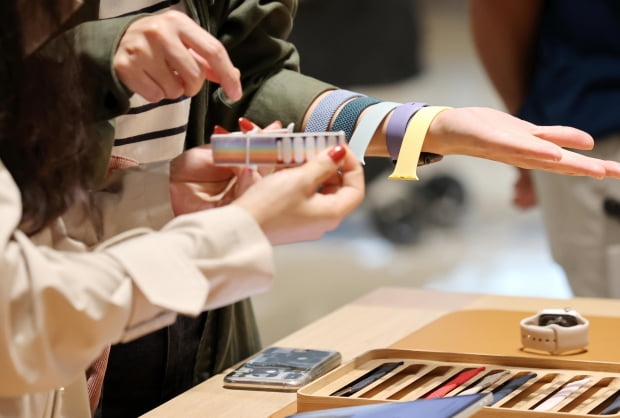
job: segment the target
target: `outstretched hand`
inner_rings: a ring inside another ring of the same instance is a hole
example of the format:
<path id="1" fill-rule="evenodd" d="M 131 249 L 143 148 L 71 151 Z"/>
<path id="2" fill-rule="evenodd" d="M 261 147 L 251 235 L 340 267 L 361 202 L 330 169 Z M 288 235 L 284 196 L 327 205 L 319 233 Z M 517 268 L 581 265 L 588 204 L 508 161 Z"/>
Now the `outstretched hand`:
<path id="1" fill-rule="evenodd" d="M 590 135 L 580 130 L 564 126 L 538 126 L 497 110 L 486 108 L 466 107 L 446 110 L 438 114 L 431 125 L 423 146 L 423 151 L 432 152 L 445 155 L 454 154 L 468 155 L 496 161 L 527 169 L 537 169 L 566 175 L 587 176 L 598 178 L 611 177 L 620 178 L 620 163 L 588 157 L 564 148 L 571 148 L 579 150 L 588 150 L 594 146 L 594 140 Z"/>

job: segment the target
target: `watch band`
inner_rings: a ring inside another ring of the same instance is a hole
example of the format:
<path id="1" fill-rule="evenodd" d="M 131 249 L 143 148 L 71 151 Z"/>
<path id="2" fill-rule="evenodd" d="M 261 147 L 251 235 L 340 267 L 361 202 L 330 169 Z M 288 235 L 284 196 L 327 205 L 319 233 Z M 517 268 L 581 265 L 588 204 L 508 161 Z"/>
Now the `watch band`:
<path id="1" fill-rule="evenodd" d="M 315 154 L 325 149 L 339 144 L 342 145 L 346 143 L 343 132 L 281 133 L 273 133 L 267 131 L 260 133 L 252 133 L 242 134 L 238 133 L 226 134 L 215 134 L 211 136 L 211 143 L 214 163 L 222 165 L 249 165 L 266 164 L 270 165 L 281 164 L 301 164 L 313 158 Z"/>
<path id="2" fill-rule="evenodd" d="M 389 113 L 400 105 L 399 103 L 389 102 L 380 102 L 370 107 L 356 126 L 349 142 L 349 146 L 356 157 L 363 163 L 366 150 L 374 134 L 381 123 Z"/>
<path id="3" fill-rule="evenodd" d="M 330 396 L 342 396 L 347 397 L 363 389 L 404 364 L 403 360 L 396 362 L 385 363 L 378 366 L 342 388 L 330 394 Z"/>
<path id="4" fill-rule="evenodd" d="M 531 379 L 537 377 L 537 373 L 532 373 L 519 376 L 509 380 L 499 387 L 492 392 L 493 396 L 493 400 L 490 405 L 492 405 L 498 402 L 505 397 L 523 385 Z"/>
<path id="5" fill-rule="evenodd" d="M 474 377 L 481 372 L 485 370 L 485 367 L 479 367 L 477 368 L 469 369 L 461 372 L 447 382 L 423 397 L 425 399 L 429 399 L 443 397 L 458 387 L 462 385 Z"/>
<path id="6" fill-rule="evenodd" d="M 589 321 L 574 311 L 570 310 L 559 310 L 557 315 L 569 315 L 574 316 L 578 322 L 575 326 L 562 326 L 557 324 L 543 325 L 537 325 L 541 314 L 551 311 L 556 312 L 556 310 L 543 310 L 532 316 L 525 318 L 520 322 L 521 334 L 521 341 L 524 348 L 542 351 L 556 355 L 585 348 L 589 342 L 588 332 L 589 328 Z"/>
<path id="7" fill-rule="evenodd" d="M 421 108 L 426 106 L 426 103 L 416 102 L 410 102 L 401 105 L 394 110 L 388 122 L 386 129 L 386 144 L 388 152 L 394 162 L 397 160 L 399 152 L 407 126 L 410 120 Z"/>
<path id="8" fill-rule="evenodd" d="M 348 143 L 350 139 L 360 114 L 368 107 L 381 102 L 381 100 L 370 97 L 365 96 L 356 98 L 345 104 L 338 114 L 330 130 L 333 131 L 337 131 L 341 130 L 345 132 L 345 137 Z"/>
<path id="9" fill-rule="evenodd" d="M 611 403 L 601 412 L 600 411 L 600 415 L 610 415 L 617 414 L 620 410 L 620 391 L 615 394 L 615 397 Z"/>
<path id="10" fill-rule="evenodd" d="M 305 128 L 305 132 L 322 132 L 327 131 L 332 118 L 338 108 L 347 101 L 353 98 L 364 96 L 363 94 L 343 89 L 338 89 L 330 92 L 318 103 L 309 118 Z"/>
<path id="11" fill-rule="evenodd" d="M 410 120 L 404 135 L 403 140 L 396 163 L 395 167 L 389 179 L 418 180 L 416 171 L 419 161 L 422 146 L 427 132 L 434 118 L 441 112 L 451 108 L 447 107 L 430 106 L 421 108 Z"/>
<path id="12" fill-rule="evenodd" d="M 583 379 L 569 382 L 562 386 L 557 392 L 553 393 L 550 397 L 546 399 L 540 404 L 533 408 L 533 411 L 548 411 L 552 409 L 565 399 L 581 388 L 584 385 L 590 382 L 593 378 L 588 377 Z"/>
<path id="13" fill-rule="evenodd" d="M 478 382 L 473 386 L 458 393 L 458 395 L 466 395 L 475 394 L 480 392 L 494 384 L 500 380 L 500 379 L 508 374 L 508 371 L 500 371 L 486 376 Z"/>

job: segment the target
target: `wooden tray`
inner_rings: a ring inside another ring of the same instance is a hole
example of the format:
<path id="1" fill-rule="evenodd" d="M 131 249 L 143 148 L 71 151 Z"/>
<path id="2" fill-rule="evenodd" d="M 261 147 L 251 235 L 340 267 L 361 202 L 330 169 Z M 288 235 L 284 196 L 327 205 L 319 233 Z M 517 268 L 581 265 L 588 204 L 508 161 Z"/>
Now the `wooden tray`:
<path id="1" fill-rule="evenodd" d="M 404 401 L 418 399 L 439 385 L 465 369 L 484 366 L 487 370 L 447 395 L 452 396 L 487 374 L 506 369 L 507 375 L 486 390 L 491 391 L 509 379 L 525 373 L 537 373 L 536 377 L 492 406 L 486 407 L 475 417 L 515 417 L 526 416 L 555 417 L 559 416 L 592 417 L 605 408 L 620 388 L 620 364 L 591 361 L 578 361 L 559 358 L 533 358 L 477 354 L 469 354 L 415 350 L 380 349 L 367 352 L 299 390 L 297 396 L 297 407 L 299 412 L 339 407 L 386 402 Z M 330 396 L 336 391 L 380 364 L 403 360 L 403 365 L 350 397 Z M 591 376 L 591 381 L 548 412 L 535 412 L 530 410 L 567 382 Z"/>

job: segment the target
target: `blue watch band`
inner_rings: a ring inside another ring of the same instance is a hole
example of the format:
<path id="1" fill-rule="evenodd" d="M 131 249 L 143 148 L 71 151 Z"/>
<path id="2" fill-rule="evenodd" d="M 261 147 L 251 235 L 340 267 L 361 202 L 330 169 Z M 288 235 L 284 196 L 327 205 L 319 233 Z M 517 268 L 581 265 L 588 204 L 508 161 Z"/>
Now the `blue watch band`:
<path id="1" fill-rule="evenodd" d="M 492 392 L 493 399 L 491 405 L 495 404 L 508 395 L 522 386 L 528 381 L 533 378 L 537 377 L 537 373 L 529 373 L 531 374 L 522 375 L 509 380 L 500 386 Z"/>

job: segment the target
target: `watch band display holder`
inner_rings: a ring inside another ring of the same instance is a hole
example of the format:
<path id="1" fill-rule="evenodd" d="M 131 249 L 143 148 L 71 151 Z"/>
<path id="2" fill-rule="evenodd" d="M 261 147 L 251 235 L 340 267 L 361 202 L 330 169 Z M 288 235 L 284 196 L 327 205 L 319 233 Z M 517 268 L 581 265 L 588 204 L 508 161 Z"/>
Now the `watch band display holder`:
<path id="1" fill-rule="evenodd" d="M 498 380 L 481 391 L 488 392 L 499 391 L 507 381 L 531 374 L 537 374 L 522 385 L 474 415 L 476 417 L 554 417 L 571 416 L 575 417 L 620 416 L 620 412 L 601 415 L 620 394 L 620 363 L 574 360 L 556 357 L 537 358 L 482 354 L 472 354 L 400 349 L 376 349 L 364 353 L 297 391 L 297 407 L 299 412 L 385 402 L 409 401 L 422 398 L 464 371 L 484 367 L 484 370 L 447 393 L 446 396 L 457 396 L 458 393 L 474 386 L 487 376 L 496 373 L 504 372 Z M 536 407 L 560 392 L 568 383 L 590 378 L 588 382 L 555 404 L 553 408 L 543 412 L 533 411 Z M 346 388 L 388 363 L 398 363 L 398 367 L 390 367 L 388 372 L 375 379 L 368 379 L 353 393 L 346 393 Z"/>

